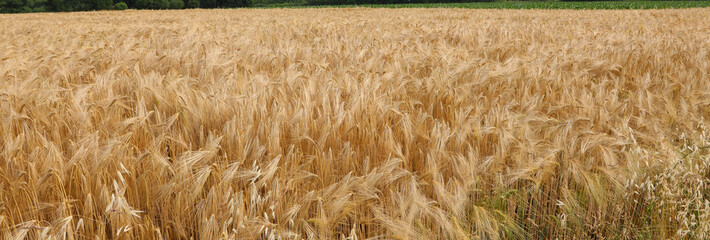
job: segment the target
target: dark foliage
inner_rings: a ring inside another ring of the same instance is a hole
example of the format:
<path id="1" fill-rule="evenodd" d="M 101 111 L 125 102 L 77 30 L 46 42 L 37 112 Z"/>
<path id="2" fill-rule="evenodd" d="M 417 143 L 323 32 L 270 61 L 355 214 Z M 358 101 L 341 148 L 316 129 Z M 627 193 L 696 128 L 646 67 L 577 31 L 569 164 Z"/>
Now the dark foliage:
<path id="1" fill-rule="evenodd" d="M 35 12 L 58 11 L 84 11 L 114 9 L 121 10 L 129 8 L 144 9 L 169 9 L 196 8 L 200 7 L 205 8 L 225 8 L 248 7 L 252 5 L 252 0 L 123 0 L 119 3 L 114 5 L 114 0 L 0 0 L 0 13 L 22 13 Z"/>
<path id="2" fill-rule="evenodd" d="M 151 4 L 151 0 L 136 0 L 135 3 L 134 7 L 138 9 L 146 9 L 150 8 Z"/>
<path id="3" fill-rule="evenodd" d="M 124 10 L 128 8 L 127 4 L 124 2 L 119 2 L 114 5 L 114 9 L 119 10 Z"/>
<path id="4" fill-rule="evenodd" d="M 170 7 L 172 9 L 183 9 L 185 5 L 183 1 L 184 0 L 170 0 L 169 8 Z"/>
<path id="5" fill-rule="evenodd" d="M 167 9 L 170 5 L 170 4 L 169 0 L 153 0 L 152 2 L 151 0 L 150 8 L 153 9 Z"/>
<path id="6" fill-rule="evenodd" d="M 112 9 L 114 4 L 113 1 L 114 0 L 95 0 L 94 3 L 94 9 L 101 10 Z"/>

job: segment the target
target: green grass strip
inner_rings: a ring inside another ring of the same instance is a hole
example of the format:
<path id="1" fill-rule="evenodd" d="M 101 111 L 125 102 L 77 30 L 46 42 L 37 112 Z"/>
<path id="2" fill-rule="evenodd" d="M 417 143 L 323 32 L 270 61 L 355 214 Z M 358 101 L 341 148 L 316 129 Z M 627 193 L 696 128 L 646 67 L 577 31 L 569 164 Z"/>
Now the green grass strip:
<path id="1" fill-rule="evenodd" d="M 357 7 L 376 8 L 454 8 L 477 9 L 648 9 L 703 8 L 710 7 L 710 1 L 606 1 L 584 2 L 565 2 L 557 1 L 551 2 L 529 1 L 514 2 L 482 2 L 460 3 L 432 3 L 410 4 L 374 4 L 352 5 L 309 5 L 301 3 L 293 3 L 258 5 L 255 8 L 353 8 Z"/>

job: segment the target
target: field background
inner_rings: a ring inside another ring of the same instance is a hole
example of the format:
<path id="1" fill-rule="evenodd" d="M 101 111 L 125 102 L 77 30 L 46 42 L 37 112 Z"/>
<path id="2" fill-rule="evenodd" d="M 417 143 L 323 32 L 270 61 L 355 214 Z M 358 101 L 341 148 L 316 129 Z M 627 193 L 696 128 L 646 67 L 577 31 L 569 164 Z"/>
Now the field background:
<path id="1" fill-rule="evenodd" d="M 379 8 L 455 8 L 478 9 L 654 9 L 677 8 L 697 8 L 710 7 L 710 1 L 603 1 L 480 1 L 444 3 L 409 3 L 387 4 L 361 4 L 357 5 L 349 4 L 334 4 L 328 2 L 338 2 L 325 0 L 318 4 L 309 3 L 307 0 L 255 0 L 252 5 L 257 8 L 352 8 L 356 7 Z M 312 2 L 319 2 L 316 0 Z"/>
<path id="2" fill-rule="evenodd" d="M 139 11 L 0 15 L 0 237 L 12 239 L 214 239 L 221 238 L 250 239 L 305 238 L 322 239 L 465 239 L 677 238 L 706 239 L 710 230 L 709 150 L 710 86 L 710 13 L 709 9 L 604 11 L 420 9 L 243 9 L 231 10 Z"/>

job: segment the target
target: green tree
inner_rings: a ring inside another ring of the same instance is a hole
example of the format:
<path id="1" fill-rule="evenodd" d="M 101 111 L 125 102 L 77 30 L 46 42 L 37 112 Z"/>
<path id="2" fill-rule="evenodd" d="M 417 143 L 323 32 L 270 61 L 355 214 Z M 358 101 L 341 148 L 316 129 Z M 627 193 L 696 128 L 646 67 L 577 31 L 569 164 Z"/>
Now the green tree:
<path id="1" fill-rule="evenodd" d="M 77 1 L 57 0 L 50 0 L 49 3 L 49 10 L 52 11 L 58 11 L 62 12 L 73 11 L 74 9 L 72 4 Z"/>
<path id="2" fill-rule="evenodd" d="M 184 8 L 184 4 L 183 0 L 170 0 L 170 6 L 169 4 L 170 9 L 180 9 Z"/>
<path id="3" fill-rule="evenodd" d="M 136 8 L 141 9 L 148 9 L 152 5 L 150 0 L 136 0 L 135 5 Z"/>
<path id="4" fill-rule="evenodd" d="M 200 1 L 198 0 L 188 0 L 186 4 L 186 7 L 189 8 L 199 8 L 200 6 Z"/>
<path id="5" fill-rule="evenodd" d="M 118 0 L 120 2 L 124 2 L 127 6 L 129 8 L 136 8 L 136 1 L 134 0 Z M 115 0 L 113 0 L 115 1 L 117 0 Z"/>
<path id="6" fill-rule="evenodd" d="M 114 4 L 113 1 L 114 0 L 95 0 L 94 5 L 94 9 L 99 10 L 112 9 Z"/>
<path id="7" fill-rule="evenodd" d="M 247 7 L 252 5 L 252 4 L 251 0 L 216 0 L 216 3 L 217 7 Z"/>
<path id="8" fill-rule="evenodd" d="M 41 12 L 51 10 L 51 7 L 47 1 L 48 0 L 0 0 L 0 12 L 7 13 L 11 13 L 34 12 Z"/>
<path id="9" fill-rule="evenodd" d="M 13 13 L 20 12 L 22 7 L 24 6 L 24 1 L 20 0 L 0 0 L 0 12 L 7 13 Z"/>
<path id="10" fill-rule="evenodd" d="M 202 8 L 214 8 L 218 6 L 216 0 L 200 0 L 200 4 Z"/>
<path id="11" fill-rule="evenodd" d="M 168 9 L 170 5 L 170 4 L 169 0 L 153 0 L 150 8 L 153 9 Z"/>
<path id="12" fill-rule="evenodd" d="M 114 5 L 114 9 L 119 10 L 124 10 L 128 8 L 127 4 L 124 2 L 119 2 Z"/>

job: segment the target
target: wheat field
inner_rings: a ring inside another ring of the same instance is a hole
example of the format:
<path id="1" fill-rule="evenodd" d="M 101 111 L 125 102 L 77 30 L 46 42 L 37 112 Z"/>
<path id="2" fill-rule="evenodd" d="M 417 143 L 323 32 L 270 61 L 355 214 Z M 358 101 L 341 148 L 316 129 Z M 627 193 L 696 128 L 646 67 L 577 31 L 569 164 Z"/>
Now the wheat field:
<path id="1" fill-rule="evenodd" d="M 545 10 L 363 9 L 280 9 L 94 12 L 0 15 L 0 236 L 4 239 L 589 239 L 710 239 L 710 34 L 710 9 L 591 11 Z"/>

